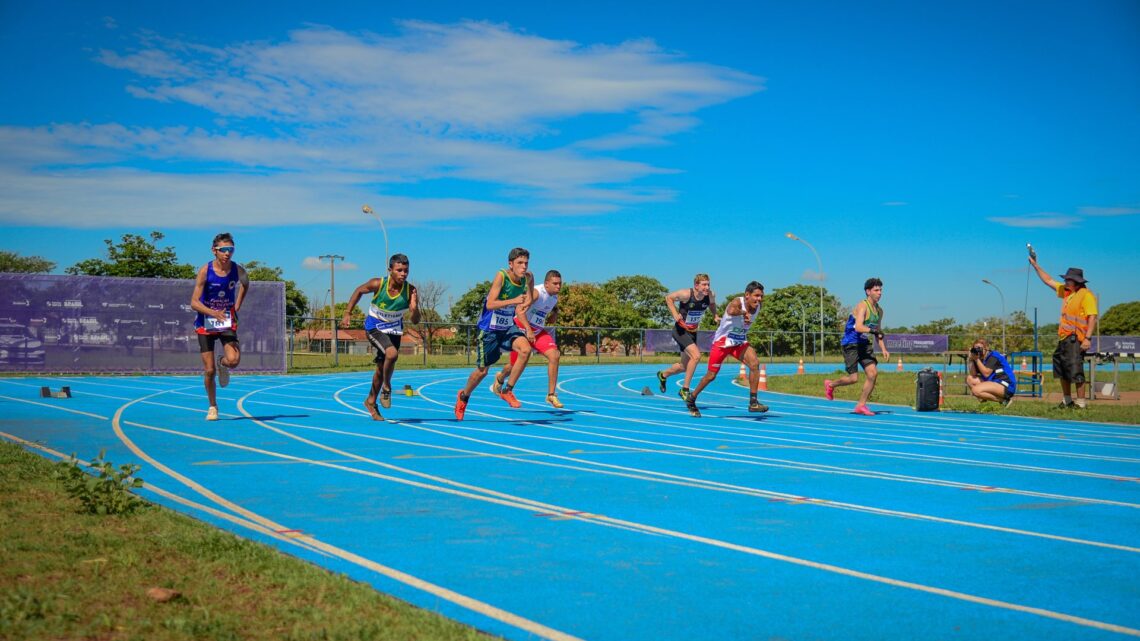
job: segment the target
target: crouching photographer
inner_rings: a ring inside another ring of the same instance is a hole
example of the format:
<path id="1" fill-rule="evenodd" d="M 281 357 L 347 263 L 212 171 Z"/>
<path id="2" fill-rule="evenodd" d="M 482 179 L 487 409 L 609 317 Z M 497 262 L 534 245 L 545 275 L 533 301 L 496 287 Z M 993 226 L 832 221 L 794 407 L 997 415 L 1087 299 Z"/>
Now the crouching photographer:
<path id="1" fill-rule="evenodd" d="M 978 338 L 970 349 L 970 354 L 967 366 L 968 374 L 966 381 L 973 395 L 981 401 L 994 401 L 1006 406 L 1011 403 L 1016 392 L 1016 379 L 1014 371 L 1005 355 L 995 350 L 989 350 L 987 340 Z"/>

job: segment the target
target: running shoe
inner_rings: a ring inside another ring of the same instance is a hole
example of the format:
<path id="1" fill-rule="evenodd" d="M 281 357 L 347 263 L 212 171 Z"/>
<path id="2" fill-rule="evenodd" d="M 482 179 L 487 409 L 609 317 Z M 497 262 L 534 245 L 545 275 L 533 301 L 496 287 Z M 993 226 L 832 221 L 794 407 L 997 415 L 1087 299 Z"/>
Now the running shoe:
<path id="1" fill-rule="evenodd" d="M 218 385 L 221 387 L 226 387 L 230 381 L 230 368 L 222 364 L 223 356 L 219 356 L 217 360 L 217 371 Z"/>
<path id="2" fill-rule="evenodd" d="M 546 400 L 550 405 L 557 409 L 562 409 L 564 406 L 558 398 L 556 394 L 547 394 Z"/>
<path id="3" fill-rule="evenodd" d="M 832 380 L 828 379 L 824 381 L 824 385 L 825 397 L 828 401 L 834 400 L 834 385 Z"/>
<path id="4" fill-rule="evenodd" d="M 502 396 L 502 392 L 501 388 L 504 382 L 499 377 L 496 373 L 491 387 L 491 391 L 498 396 Z"/>
<path id="5" fill-rule="evenodd" d="M 380 395 L 380 404 L 383 408 L 387 409 L 391 407 L 391 389 L 382 389 Z"/>
<path id="6" fill-rule="evenodd" d="M 1083 409 L 1081 410 L 1087 409 L 1087 399 L 1079 398 L 1074 400 L 1075 409 Z"/>
<path id="7" fill-rule="evenodd" d="M 665 393 L 667 390 L 667 380 L 662 371 L 657 371 L 656 375 L 659 382 L 659 388 L 661 393 Z"/>
<path id="8" fill-rule="evenodd" d="M 691 416 L 698 418 L 700 418 L 701 414 L 695 402 L 694 398 L 690 396 L 690 398 L 686 399 L 686 406 Z"/>
<path id="9" fill-rule="evenodd" d="M 1076 408 L 1075 403 L 1062 401 L 1059 405 L 1056 406 L 1056 409 L 1071 409 Z"/>
<path id="10" fill-rule="evenodd" d="M 462 389 L 457 394 L 457 399 L 454 408 L 454 415 L 458 421 L 463 421 L 464 416 L 467 405 L 467 400 L 462 399 Z"/>
<path id="11" fill-rule="evenodd" d="M 857 405 L 854 409 L 854 413 L 857 414 L 867 416 L 875 416 L 876 412 L 872 411 L 865 405 Z"/>
<path id="12" fill-rule="evenodd" d="M 510 407 L 516 409 L 521 407 L 521 402 L 517 400 L 512 390 L 507 390 L 500 393 L 500 398 L 507 402 Z"/>
<path id="13" fill-rule="evenodd" d="M 748 409 L 749 412 L 763 413 L 768 411 L 769 407 L 759 402 L 758 400 L 752 399 L 749 404 Z"/>
<path id="14" fill-rule="evenodd" d="M 373 420 L 376 421 L 383 421 L 384 419 L 379 412 L 376 403 L 370 403 L 366 400 L 364 403 L 364 406 Z"/>
<path id="15" fill-rule="evenodd" d="M 1002 408 L 1006 408 L 1010 406 L 1014 400 L 1015 395 L 1010 395 L 1009 397 L 1005 398 L 1003 402 L 1002 403 Z"/>
<path id="16" fill-rule="evenodd" d="M 690 395 L 690 389 L 683 387 L 679 389 L 678 394 L 682 400 L 687 401 Z"/>
<path id="17" fill-rule="evenodd" d="M 215 421 L 219 420 L 219 415 L 217 407 L 212 406 L 208 408 L 205 420 L 210 421 Z"/>

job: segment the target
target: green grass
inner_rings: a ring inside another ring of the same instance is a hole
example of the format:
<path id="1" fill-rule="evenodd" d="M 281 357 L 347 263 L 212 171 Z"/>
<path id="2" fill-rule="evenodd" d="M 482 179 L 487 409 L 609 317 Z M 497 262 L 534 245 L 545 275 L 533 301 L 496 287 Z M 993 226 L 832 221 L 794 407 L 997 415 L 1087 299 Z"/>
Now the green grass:
<path id="1" fill-rule="evenodd" d="M 1006 409 L 992 402 L 981 403 L 973 397 L 961 395 L 964 379 L 959 373 L 946 376 L 944 386 L 949 393 L 944 397 L 943 410 L 1000 414 L 1101 422 L 1140 424 L 1140 405 L 1092 402 L 1087 410 L 1056 410 L 1057 402 L 1019 397 Z M 915 372 L 881 372 L 870 402 L 913 406 L 915 400 Z M 813 396 L 823 396 L 823 380 L 840 376 L 842 372 L 838 368 L 834 374 L 814 374 L 768 377 L 768 389 L 772 391 Z M 1140 391 L 1140 372 L 1123 372 L 1119 374 L 1120 391 Z M 862 373 L 858 384 L 837 388 L 835 394 L 836 399 L 856 401 L 864 379 Z M 1051 379 L 1046 379 L 1047 390 L 1052 391 L 1058 389 Z"/>
<path id="2" fill-rule="evenodd" d="M 212 639 L 359 640 L 470 640 L 491 638 L 478 631 L 381 594 L 365 585 L 155 505 L 129 516 L 100 516 L 78 513 L 79 506 L 52 477 L 52 463 L 9 442 L 0 442 L 0 621 L 0 640 L 78 639 L 167 641 Z M 146 589 L 164 586 L 182 594 L 163 604 L 146 597 Z"/>

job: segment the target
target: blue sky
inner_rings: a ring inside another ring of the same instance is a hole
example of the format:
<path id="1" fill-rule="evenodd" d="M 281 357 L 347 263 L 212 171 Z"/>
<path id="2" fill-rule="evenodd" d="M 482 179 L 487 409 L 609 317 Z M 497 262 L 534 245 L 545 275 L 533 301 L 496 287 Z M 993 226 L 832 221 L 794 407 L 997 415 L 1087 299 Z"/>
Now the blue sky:
<path id="1" fill-rule="evenodd" d="M 238 258 L 276 265 L 318 300 L 327 295 L 328 271 L 312 264 L 323 253 L 347 257 L 337 271 L 338 299 L 386 265 L 380 225 L 359 211 L 368 202 L 387 222 L 391 249 L 411 256 L 411 281 L 439 280 L 454 298 L 504 264 L 511 246 L 530 248 L 534 270 L 559 269 L 568 281 L 600 281 L 622 274 L 648 274 L 677 289 L 699 271 L 711 273 L 714 289 L 728 294 L 755 278 L 770 288 L 820 281 L 816 260 L 808 248 L 783 236 L 792 231 L 819 250 L 825 285 L 848 305 L 858 302 L 867 276 L 883 278 L 887 324 L 911 324 L 948 316 L 964 322 L 1001 313 L 999 297 L 980 280 L 987 277 L 1003 289 L 1006 311 L 1039 306 L 1043 322 L 1053 322 L 1058 304 L 1034 277 L 1026 297 L 1025 242 L 1032 242 L 1051 274 L 1082 266 L 1104 308 L 1140 297 L 1140 3 L 1124 0 L 1089 2 L 836 2 L 334 3 L 220 3 L 72 2 L 0 3 L 0 220 L 5 227 L 0 249 L 45 256 L 63 268 L 104 253 L 103 239 L 160 229 L 185 262 L 205 263 L 212 234 L 227 229 L 238 238 Z"/>

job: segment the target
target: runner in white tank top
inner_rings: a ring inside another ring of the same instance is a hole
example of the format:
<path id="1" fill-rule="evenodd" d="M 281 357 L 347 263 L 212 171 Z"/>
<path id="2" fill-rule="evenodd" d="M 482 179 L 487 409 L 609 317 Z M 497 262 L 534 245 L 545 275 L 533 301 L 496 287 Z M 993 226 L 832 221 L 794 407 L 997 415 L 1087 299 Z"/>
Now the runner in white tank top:
<path id="1" fill-rule="evenodd" d="M 749 368 L 749 400 L 748 411 L 753 412 L 766 412 L 769 408 L 757 401 L 757 393 L 759 382 L 759 362 L 755 351 L 748 342 L 748 332 L 756 317 L 760 312 L 764 295 L 764 286 L 755 280 L 746 285 L 744 296 L 729 302 L 715 334 L 706 373 L 686 401 L 687 407 L 693 417 L 702 416 L 696 404 L 697 397 L 717 376 L 724 361 L 730 354 Z"/>
<path id="2" fill-rule="evenodd" d="M 545 356 L 548 362 L 548 393 L 545 400 L 558 410 L 564 406 L 557 397 L 557 379 L 560 353 L 553 335 L 545 328 L 553 323 L 557 315 L 558 296 L 562 286 L 562 275 L 556 270 L 549 270 L 546 275 L 543 284 L 534 286 L 530 304 L 517 306 L 515 322 L 526 334 L 535 351 Z M 493 390 L 499 389 L 508 378 L 517 358 L 517 354 L 512 351 L 509 363 L 496 375 Z"/>

